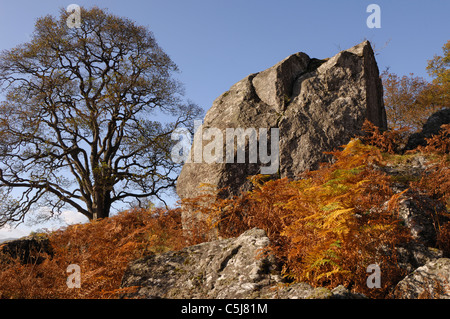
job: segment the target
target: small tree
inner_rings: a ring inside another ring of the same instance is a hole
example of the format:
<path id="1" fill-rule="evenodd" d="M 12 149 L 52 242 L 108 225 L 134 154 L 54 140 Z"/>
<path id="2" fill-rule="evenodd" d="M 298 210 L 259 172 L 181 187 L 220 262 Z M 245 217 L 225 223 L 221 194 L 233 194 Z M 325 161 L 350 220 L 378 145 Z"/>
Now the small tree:
<path id="1" fill-rule="evenodd" d="M 429 100 L 436 105 L 439 105 L 443 107 L 450 107 L 450 41 L 449 39 L 442 48 L 443 52 L 442 56 L 435 55 L 432 59 L 428 61 L 427 70 L 429 74 L 433 79 L 432 83 L 429 90 L 426 95 Z"/>
<path id="2" fill-rule="evenodd" d="M 108 217 L 113 203 L 136 198 L 161 197 L 162 192 L 174 186 L 179 165 L 170 161 L 171 133 L 176 127 L 185 126 L 202 112 L 196 105 L 182 103 L 182 86 L 172 77 L 177 67 L 158 45 L 150 31 L 128 19 L 118 17 L 95 7 L 89 10 L 81 8 L 81 26 L 69 28 L 67 21 L 70 14 L 61 9 L 60 19 L 48 16 L 37 20 L 31 41 L 0 53 L 0 85 L 5 95 L 0 107 L 0 226 L 9 221 L 23 221 L 25 214 L 38 207 L 50 207 L 52 214 L 59 212 L 68 204 L 90 219 Z M 157 115 L 165 115 L 174 119 L 164 124 L 155 120 Z M 13 199 L 18 190 L 22 195 Z"/>
<path id="3" fill-rule="evenodd" d="M 393 129 L 408 127 L 414 130 L 420 130 L 430 115 L 442 108 L 450 107 L 450 40 L 443 47 L 443 56 L 434 55 L 434 58 L 428 61 L 427 71 L 433 79 L 431 83 L 420 77 L 414 76 L 414 74 L 406 75 L 401 77 L 386 70 L 382 73 L 382 77 L 384 89 L 384 100 L 389 126 Z"/>
<path id="4" fill-rule="evenodd" d="M 429 105 L 424 105 L 421 95 L 429 84 L 425 79 L 413 75 L 405 76 L 399 77 L 398 75 L 384 71 L 382 75 L 384 90 L 384 101 L 388 120 L 388 124 L 391 129 L 399 129 L 405 127 L 409 127 L 415 130 L 420 130 L 426 120 L 435 110 L 433 107 L 430 111 Z"/>

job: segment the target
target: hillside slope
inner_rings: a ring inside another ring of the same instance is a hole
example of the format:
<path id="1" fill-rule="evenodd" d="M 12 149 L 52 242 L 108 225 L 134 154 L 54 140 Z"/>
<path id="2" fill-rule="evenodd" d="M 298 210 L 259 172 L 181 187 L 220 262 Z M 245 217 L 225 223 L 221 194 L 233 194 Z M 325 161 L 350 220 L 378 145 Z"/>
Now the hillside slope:
<path id="1" fill-rule="evenodd" d="M 218 233 L 222 238 L 234 238 L 254 227 L 264 230 L 270 243 L 266 252 L 272 254 L 277 265 L 277 271 L 282 283 L 307 283 L 308 287 L 325 287 L 332 290 L 342 286 L 350 292 L 374 298 L 392 298 L 396 284 L 419 267 L 441 257 L 448 257 L 450 253 L 450 225 L 449 221 L 450 198 L 450 167 L 449 148 L 450 126 L 446 125 L 439 134 L 428 140 L 428 146 L 405 153 L 395 153 L 392 143 L 397 141 L 393 132 L 374 132 L 359 140 L 353 140 L 341 150 L 333 152 L 335 162 L 322 165 L 320 169 L 306 173 L 298 180 L 283 179 L 268 181 L 262 176 L 253 176 L 254 190 L 226 200 L 212 200 L 207 194 L 184 202 L 210 216 L 209 222 L 197 225 L 197 229 L 185 233 L 181 227 L 181 208 L 168 211 L 162 209 L 125 211 L 113 217 L 81 225 L 76 225 L 38 236 L 47 238 L 52 249 L 51 254 L 36 248 L 29 254 L 34 262 L 22 260 L 8 251 L 8 243 L 1 244 L 0 298 L 117 298 L 138 288 L 131 286 L 121 286 L 122 278 L 129 264 L 147 256 L 160 256 L 157 260 L 164 260 L 161 254 L 176 252 L 204 241 L 205 230 L 217 226 L 217 220 L 221 221 Z M 380 265 L 383 280 L 379 289 L 372 289 L 367 286 L 367 267 L 373 264 Z M 67 267 L 72 264 L 80 265 L 81 288 L 69 288 Z M 435 297 L 432 287 L 423 294 Z M 223 267 L 230 263 L 232 259 L 227 259 Z"/>

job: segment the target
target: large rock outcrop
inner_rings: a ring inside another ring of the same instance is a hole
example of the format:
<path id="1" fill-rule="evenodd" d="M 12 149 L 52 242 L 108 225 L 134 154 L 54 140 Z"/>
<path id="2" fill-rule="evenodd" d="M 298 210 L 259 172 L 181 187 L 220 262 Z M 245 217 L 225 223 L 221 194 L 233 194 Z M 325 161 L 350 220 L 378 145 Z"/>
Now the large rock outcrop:
<path id="1" fill-rule="evenodd" d="M 270 240 L 262 229 L 253 228 L 234 238 L 211 241 L 185 248 L 177 252 L 170 252 L 148 256 L 130 263 L 122 279 L 122 288 L 137 287 L 136 291 L 123 296 L 133 298 L 210 299 L 243 299 L 266 298 L 295 299 L 362 298 L 361 294 L 353 294 L 341 286 L 331 290 L 324 288 L 315 288 L 306 283 L 298 283 L 290 285 L 283 284 L 281 272 L 278 264 L 273 256 L 264 254 L 264 248 L 268 247 Z"/>
<path id="2" fill-rule="evenodd" d="M 198 143 L 202 143 L 202 149 L 214 140 L 223 150 L 222 154 L 215 149 L 217 160 L 211 163 L 197 162 L 185 163 L 177 182 L 177 192 L 181 199 L 201 195 L 201 183 L 213 185 L 219 189 L 226 188 L 218 195 L 225 197 L 238 194 L 242 191 L 251 188 L 247 176 L 261 174 L 270 174 L 274 178 L 286 177 L 294 178 L 306 170 L 317 168 L 320 162 L 327 160 L 326 151 L 331 151 L 347 143 L 354 135 L 359 133 L 365 118 L 381 128 L 387 128 L 381 83 L 379 72 L 370 43 L 365 41 L 328 59 L 321 60 L 310 57 L 304 53 L 293 54 L 267 70 L 250 75 L 238 82 L 216 99 L 204 119 L 203 125 L 197 131 L 191 151 L 191 161 L 194 161 L 193 151 Z M 234 150 L 234 162 L 226 161 L 226 128 L 231 129 L 243 129 L 254 128 L 259 142 L 260 133 L 259 129 L 268 129 L 267 153 L 261 152 L 259 143 L 257 161 L 251 162 L 247 156 L 250 151 L 257 148 L 248 141 L 241 145 L 246 151 L 245 163 L 237 163 L 237 141 Z M 278 137 L 270 135 L 272 127 L 279 129 L 279 154 L 270 154 L 271 158 L 263 160 L 262 153 L 269 157 L 271 147 Z M 218 142 L 215 135 L 207 136 L 201 135 L 210 128 L 218 129 L 224 134 Z"/>

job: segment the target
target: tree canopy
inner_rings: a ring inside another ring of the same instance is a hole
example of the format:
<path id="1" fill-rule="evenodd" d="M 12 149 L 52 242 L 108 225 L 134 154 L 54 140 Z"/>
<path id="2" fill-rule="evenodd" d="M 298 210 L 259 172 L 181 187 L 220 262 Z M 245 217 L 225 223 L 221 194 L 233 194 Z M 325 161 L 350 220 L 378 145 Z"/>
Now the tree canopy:
<path id="1" fill-rule="evenodd" d="M 202 111 L 197 105 L 183 101 L 183 86 L 173 77 L 178 67 L 159 46 L 150 30 L 128 19 L 113 15 L 96 7 L 89 9 L 81 8 L 81 26 L 69 28 L 67 21 L 69 13 L 62 9 L 59 17 L 46 16 L 37 20 L 31 41 L 0 53 L 0 86 L 5 97 L 0 103 L 0 226 L 9 221 L 22 221 L 26 213 L 40 207 L 50 208 L 52 214 L 60 212 L 63 207 L 70 206 L 91 219 L 108 217 L 113 203 L 136 198 L 161 197 L 162 192 L 174 186 L 180 164 L 173 163 L 170 158 L 171 134 L 174 129 L 188 126 Z"/>
<path id="2" fill-rule="evenodd" d="M 384 90 L 384 99 L 388 120 L 389 126 L 394 129 L 408 127 L 414 130 L 420 130 L 430 115 L 438 110 L 450 106 L 450 40 L 443 47 L 443 56 L 435 55 L 433 59 L 429 60 L 427 68 L 428 74 L 432 77 L 432 81 L 430 82 L 413 74 L 399 76 L 386 70 L 382 74 Z"/>

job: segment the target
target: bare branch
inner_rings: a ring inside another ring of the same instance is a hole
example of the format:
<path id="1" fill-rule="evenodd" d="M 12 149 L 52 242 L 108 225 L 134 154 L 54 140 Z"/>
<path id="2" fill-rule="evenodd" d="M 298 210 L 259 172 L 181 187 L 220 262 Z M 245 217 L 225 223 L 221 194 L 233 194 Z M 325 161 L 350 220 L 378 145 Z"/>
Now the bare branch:
<path id="1" fill-rule="evenodd" d="M 15 189 L 21 189 L 23 196 L 8 202 L 5 220 L 19 220 L 35 206 L 52 204 L 52 212 L 57 212 L 67 204 L 92 219 L 107 217 L 113 204 L 130 197 L 140 198 L 155 197 L 162 200 L 161 193 L 174 187 L 179 165 L 170 161 L 171 133 L 177 127 L 186 126 L 202 112 L 196 105 L 181 103 L 182 88 L 172 75 L 178 68 L 157 44 L 150 31 L 127 19 L 117 17 L 97 8 L 87 10 L 82 8 L 83 22 L 80 28 L 69 29 L 66 25 L 67 12 L 62 11 L 59 19 L 48 16 L 38 19 L 32 41 L 0 53 L 0 86 L 7 95 L 0 105 L 0 194 L 11 195 Z M 155 120 L 155 111 L 174 117 L 174 122 L 164 125 Z"/>

